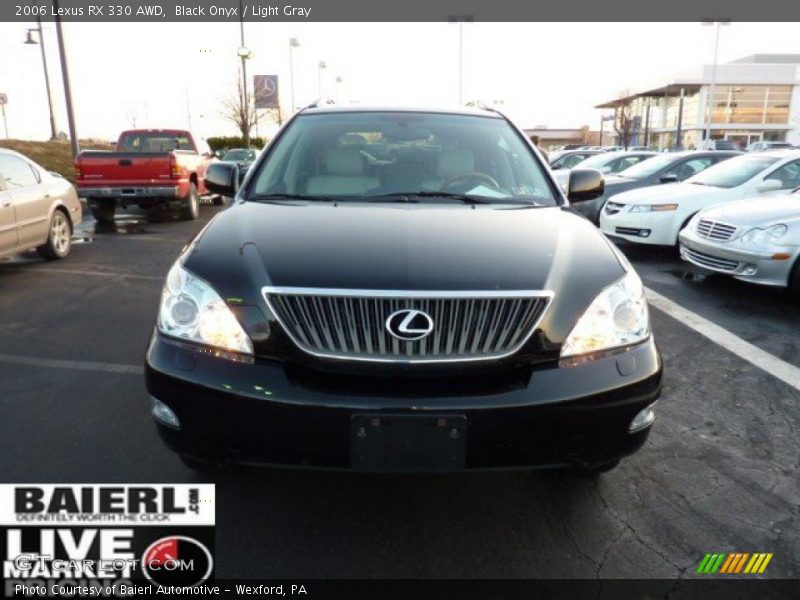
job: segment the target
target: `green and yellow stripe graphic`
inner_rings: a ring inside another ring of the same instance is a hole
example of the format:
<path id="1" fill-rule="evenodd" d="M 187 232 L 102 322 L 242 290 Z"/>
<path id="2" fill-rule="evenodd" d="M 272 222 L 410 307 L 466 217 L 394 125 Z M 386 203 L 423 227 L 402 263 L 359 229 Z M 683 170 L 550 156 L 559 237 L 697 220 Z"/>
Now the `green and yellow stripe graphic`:
<path id="1" fill-rule="evenodd" d="M 767 566 L 773 557 L 773 553 L 757 553 L 736 552 L 732 553 L 707 553 L 702 560 L 697 569 L 697 574 L 714 574 L 718 573 L 725 574 L 759 574 L 764 573 Z"/>

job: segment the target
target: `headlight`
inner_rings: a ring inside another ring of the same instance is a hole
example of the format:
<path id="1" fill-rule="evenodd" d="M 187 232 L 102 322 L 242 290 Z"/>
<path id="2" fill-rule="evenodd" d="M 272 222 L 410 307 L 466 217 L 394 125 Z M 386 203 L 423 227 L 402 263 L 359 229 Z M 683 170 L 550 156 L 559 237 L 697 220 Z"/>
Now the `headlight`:
<path id="1" fill-rule="evenodd" d="M 652 212 L 673 211 L 677 209 L 679 205 L 674 203 L 672 204 L 664 204 L 642 205 L 632 205 L 630 211 L 630 212 L 634 213 L 643 212 Z"/>
<path id="2" fill-rule="evenodd" d="M 177 261 L 169 272 L 162 294 L 158 320 L 158 327 L 161 332 L 169 336 L 214 347 L 252 355 L 253 349 L 251 341 L 230 309 L 211 286 L 184 269 Z"/>
<path id="3" fill-rule="evenodd" d="M 584 354 L 633 344 L 646 339 L 649 334 L 649 316 L 644 294 L 644 288 L 640 279 L 634 271 L 629 271 L 624 277 L 602 291 L 593 301 L 574 327 L 562 347 L 561 358 Z"/>
<path id="4" fill-rule="evenodd" d="M 787 233 L 788 227 L 784 224 L 777 224 L 764 229 L 758 228 L 753 228 L 744 233 L 740 239 L 742 243 L 758 245 L 769 244 L 777 241 Z"/>

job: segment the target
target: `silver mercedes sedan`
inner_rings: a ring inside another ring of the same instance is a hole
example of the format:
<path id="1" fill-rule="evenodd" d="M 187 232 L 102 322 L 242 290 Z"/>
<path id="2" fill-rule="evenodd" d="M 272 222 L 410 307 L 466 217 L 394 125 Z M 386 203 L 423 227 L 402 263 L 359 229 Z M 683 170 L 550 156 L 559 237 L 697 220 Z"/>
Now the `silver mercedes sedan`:
<path id="1" fill-rule="evenodd" d="M 684 260 L 705 269 L 730 275 L 741 280 L 764 285 L 786 287 L 796 296 L 800 298 L 800 187 L 790 193 L 760 197 L 712 206 L 696 214 L 679 234 L 680 252 Z"/>
<path id="2" fill-rule="evenodd" d="M 67 180 L 58 175 L 49 172 L 23 155 L 7 149 L 0 149 L 0 257 L 11 255 L 34 249 L 45 259 L 59 259 L 68 255 L 71 245 L 71 237 L 74 227 L 82 220 L 82 209 L 75 189 Z"/>

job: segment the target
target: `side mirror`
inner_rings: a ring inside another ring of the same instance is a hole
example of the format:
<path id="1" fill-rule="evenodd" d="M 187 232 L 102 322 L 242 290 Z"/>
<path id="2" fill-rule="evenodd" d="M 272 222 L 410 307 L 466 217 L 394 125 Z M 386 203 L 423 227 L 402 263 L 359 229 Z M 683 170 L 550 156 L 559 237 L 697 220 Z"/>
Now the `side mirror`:
<path id="1" fill-rule="evenodd" d="M 57 178 L 63 179 L 65 177 L 59 173 L 55 171 L 49 171 L 50 175 L 51 175 Z"/>
<path id="2" fill-rule="evenodd" d="M 600 169 L 600 172 L 605 175 L 611 173 L 611 167 L 609 166 L 605 166 Z"/>
<path id="3" fill-rule="evenodd" d="M 552 170 L 559 170 L 563 168 L 561 165 L 552 165 L 551 163 L 550 168 Z"/>
<path id="4" fill-rule="evenodd" d="M 602 174 L 597 169 L 587 169 L 575 168 L 571 170 L 567 187 L 567 197 L 572 202 L 578 202 L 591 200 L 596 198 L 602 196 L 605 190 L 605 182 Z"/>
<path id="5" fill-rule="evenodd" d="M 220 149 L 213 153 L 216 158 L 221 159 L 223 158 L 224 154 L 225 154 L 223 150 Z"/>
<path id="6" fill-rule="evenodd" d="M 238 190 L 239 184 L 239 177 L 238 168 L 235 163 L 225 162 L 220 162 L 209 165 L 205 173 L 204 182 L 205 186 L 210 192 L 229 197 L 235 196 Z"/>
<path id="7" fill-rule="evenodd" d="M 676 183 L 679 181 L 677 175 L 673 173 L 669 173 L 664 175 L 659 178 L 659 182 L 663 184 L 666 183 Z"/>
<path id="8" fill-rule="evenodd" d="M 757 185 L 756 191 L 761 192 L 768 192 L 780 190 L 784 184 L 780 180 L 774 179 L 765 179 Z"/>

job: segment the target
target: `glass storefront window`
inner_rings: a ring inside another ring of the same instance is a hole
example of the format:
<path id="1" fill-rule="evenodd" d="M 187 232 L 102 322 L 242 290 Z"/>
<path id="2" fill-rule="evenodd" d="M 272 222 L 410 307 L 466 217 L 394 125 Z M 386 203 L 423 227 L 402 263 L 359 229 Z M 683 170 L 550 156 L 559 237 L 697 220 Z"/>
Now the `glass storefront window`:
<path id="1" fill-rule="evenodd" d="M 789 102 L 791 91 L 791 86 L 738 86 L 722 85 L 715 88 L 714 95 L 711 105 L 711 123 L 745 124 L 787 123 L 789 114 Z"/>

